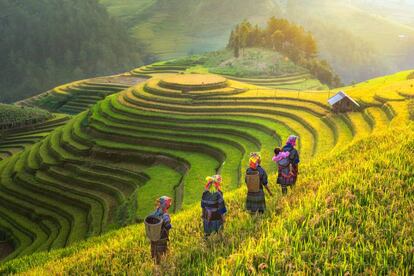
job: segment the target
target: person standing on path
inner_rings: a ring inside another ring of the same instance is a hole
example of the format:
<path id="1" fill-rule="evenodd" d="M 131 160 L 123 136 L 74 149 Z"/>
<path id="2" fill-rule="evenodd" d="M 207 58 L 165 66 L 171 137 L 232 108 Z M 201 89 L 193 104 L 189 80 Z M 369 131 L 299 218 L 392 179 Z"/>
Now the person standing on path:
<path id="1" fill-rule="evenodd" d="M 247 175 L 254 175 L 258 173 L 259 181 L 259 190 L 256 192 L 248 191 L 246 201 L 246 208 L 249 212 L 254 213 L 258 213 L 263 214 L 266 209 L 265 195 L 263 190 L 263 186 L 267 190 L 270 196 L 272 196 L 272 193 L 268 186 L 268 177 L 266 171 L 260 166 L 261 160 L 261 156 L 257 153 L 251 153 L 249 161 L 249 167 L 246 171 L 246 185 L 247 183 Z"/>
<path id="2" fill-rule="evenodd" d="M 202 195 L 201 203 L 203 224 L 204 231 L 205 237 L 209 236 L 213 233 L 217 233 L 223 229 L 225 219 L 225 215 L 227 211 L 225 203 L 221 189 L 222 178 L 219 174 L 214 176 L 206 178 L 207 184 L 205 185 L 205 189 Z M 215 189 L 212 191 L 210 190 Z"/>
<path id="3" fill-rule="evenodd" d="M 277 183 L 281 185 L 282 191 L 283 194 L 287 194 L 287 187 L 291 185 L 291 188 L 296 184 L 298 172 L 298 166 L 300 161 L 298 152 L 296 148 L 295 148 L 298 137 L 294 135 L 290 135 L 287 140 L 286 145 L 282 148 L 282 152 L 288 152 L 289 156 L 286 157 L 288 162 L 284 162 L 281 159 L 278 163 L 278 174 Z"/>
<path id="4" fill-rule="evenodd" d="M 159 264 L 162 256 L 166 254 L 168 250 L 169 230 L 172 228 L 170 215 L 168 214 L 168 210 L 171 206 L 172 201 L 171 197 L 163 196 L 156 200 L 157 208 L 152 214 L 152 216 L 162 219 L 161 236 L 160 240 L 156 241 L 151 241 L 151 255 L 157 264 Z"/>

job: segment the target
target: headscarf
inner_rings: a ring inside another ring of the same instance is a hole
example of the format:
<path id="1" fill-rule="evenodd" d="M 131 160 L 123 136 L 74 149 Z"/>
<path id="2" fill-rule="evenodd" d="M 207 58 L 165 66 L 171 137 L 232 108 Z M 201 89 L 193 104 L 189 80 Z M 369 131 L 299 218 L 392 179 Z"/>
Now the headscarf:
<path id="1" fill-rule="evenodd" d="M 287 140 L 286 144 L 288 144 L 292 146 L 293 147 L 297 146 L 296 145 L 296 143 L 298 136 L 292 135 L 290 135 Z"/>
<path id="2" fill-rule="evenodd" d="M 163 214 L 164 213 L 170 208 L 172 201 L 173 200 L 169 197 L 167 196 L 163 196 L 158 199 L 157 199 L 156 203 L 157 205 L 157 209 L 162 210 Z"/>
<path id="3" fill-rule="evenodd" d="M 221 175 L 216 175 L 212 176 L 206 177 L 206 180 L 207 182 L 205 186 L 205 189 L 208 190 L 210 189 L 212 184 L 214 184 L 214 186 L 216 189 L 216 190 L 220 191 L 221 189 L 222 178 Z"/>
<path id="4" fill-rule="evenodd" d="M 252 169 L 257 169 L 258 165 L 260 164 L 261 158 L 259 154 L 257 153 L 251 153 L 250 156 L 249 163 L 249 167 Z"/>

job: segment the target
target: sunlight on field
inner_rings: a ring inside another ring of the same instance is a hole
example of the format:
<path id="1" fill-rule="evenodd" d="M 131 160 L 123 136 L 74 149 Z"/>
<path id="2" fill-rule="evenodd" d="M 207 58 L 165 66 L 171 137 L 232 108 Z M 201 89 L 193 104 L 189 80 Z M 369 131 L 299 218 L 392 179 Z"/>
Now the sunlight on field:
<path id="1" fill-rule="evenodd" d="M 204 86 L 202 85 L 208 86 L 213 85 L 211 86 L 217 85 L 224 84 L 227 80 L 223 77 L 215 75 L 209 75 L 211 74 L 206 75 L 196 74 L 184 74 L 182 75 L 176 75 L 168 77 L 162 79 L 162 82 L 168 85 L 193 86 Z"/>
<path id="2" fill-rule="evenodd" d="M 0 1 L 1 64 L 0 81 L 0 275 L 344 275 L 414 275 L 414 12 L 414 0 L 291 0 L 80 0 Z"/>
<path id="3" fill-rule="evenodd" d="M 400 238 L 391 243 L 386 237 L 391 233 L 406 237 L 413 220 L 403 210 L 410 198 L 402 197 L 397 201 L 394 195 L 401 194 L 408 184 L 401 179 L 409 179 L 413 133 L 409 120 L 409 98 L 413 96 L 412 80 L 407 80 L 408 71 L 342 88 L 364 106 L 362 111 L 335 115 L 326 101 L 335 91 L 293 91 L 265 88 L 216 75 L 184 73 L 185 66 L 159 64 L 139 69 L 154 77 L 145 82 L 106 97 L 31 147 L 0 163 L 2 179 L 1 199 L 7 199 L 9 210 L 0 202 L 0 222 L 13 228 L 14 238 L 21 242 L 11 257 L 35 254 L 0 264 L 0 272 L 61 273 L 69 271 L 73 273 L 136 272 L 152 273 L 153 269 L 142 225 L 132 226 L 81 243 L 77 243 L 90 235 L 103 233 L 118 224 L 125 225 L 142 218 L 149 212 L 160 193 L 174 197 L 174 228 L 171 238 L 171 251 L 165 266 L 157 268 L 168 274 L 236 274 L 260 270 L 259 265 L 264 263 L 269 274 L 293 271 L 338 273 L 363 271 L 368 264 L 374 274 L 389 271 L 403 273 L 410 269 L 407 255 L 389 252 L 386 248 L 393 245 L 400 253 L 407 249 L 407 240 Z M 268 169 L 271 188 L 276 191 L 276 168 L 271 160 L 273 148 L 282 145 L 290 134 L 298 135 L 302 162 L 300 179 L 294 193 L 284 198 L 277 191 L 275 197 L 268 199 L 269 210 L 260 221 L 244 213 L 244 194 L 243 175 L 250 153 L 260 151 L 263 157 L 263 166 Z M 223 235 L 227 237 L 211 248 L 201 240 L 198 199 L 203 190 L 204 177 L 218 172 L 224 177 L 223 187 L 230 212 Z M 59 94 L 71 88 L 70 93 L 79 86 L 112 92 L 114 84 L 101 84 L 82 82 L 61 86 L 51 92 Z M 20 209 L 49 217 L 42 229 Z M 384 215 L 382 200 L 388 200 L 394 211 L 392 216 Z M 398 166 L 408 166 L 404 172 L 382 175 L 381 170 L 395 171 Z M 363 238 L 367 231 L 374 237 L 384 234 L 380 239 Z M 35 253 L 47 249 L 68 247 L 48 253 Z M 359 225 L 363 231 L 353 231 L 350 225 Z M 208 264 L 213 262 L 221 264 L 213 269 Z M 276 250 L 284 254 L 268 254 Z M 353 246 L 343 248 L 344 242 Z"/>

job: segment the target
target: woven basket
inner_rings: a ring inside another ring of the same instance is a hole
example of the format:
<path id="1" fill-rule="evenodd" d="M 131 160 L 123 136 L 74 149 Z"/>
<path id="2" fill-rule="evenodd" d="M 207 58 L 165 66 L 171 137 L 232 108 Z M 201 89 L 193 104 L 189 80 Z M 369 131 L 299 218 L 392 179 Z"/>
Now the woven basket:
<path id="1" fill-rule="evenodd" d="M 149 240 L 154 241 L 159 241 L 161 238 L 161 232 L 163 220 L 160 218 L 153 216 L 148 216 L 145 220 L 144 222 L 146 231 L 146 234 Z"/>
<path id="2" fill-rule="evenodd" d="M 247 174 L 246 177 L 246 181 L 247 187 L 249 192 L 259 192 L 260 188 L 260 176 L 258 171 L 254 172 L 252 173 L 254 174 Z"/>

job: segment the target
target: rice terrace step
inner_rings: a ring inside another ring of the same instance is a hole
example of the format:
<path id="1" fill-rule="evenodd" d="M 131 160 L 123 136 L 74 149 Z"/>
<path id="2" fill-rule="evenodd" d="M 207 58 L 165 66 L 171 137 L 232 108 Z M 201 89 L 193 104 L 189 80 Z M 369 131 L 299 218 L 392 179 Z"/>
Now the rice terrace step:
<path id="1" fill-rule="evenodd" d="M 405 14 L 399 7 L 409 8 L 408 1 L 370 1 L 369 8 L 360 1 L 316 1 L 313 5 L 295 1 L 250 1 L 117 0 L 81 1 L 61 1 L 59 10 L 49 0 L 32 3 L 5 1 L 0 29 L 5 34 L 0 43 L 5 65 L 0 76 L 0 106 L 0 275 L 302 275 L 414 275 L 414 220 L 412 208 L 414 198 L 414 71 L 410 52 L 414 31 L 406 19 L 391 14 L 391 8 Z M 56 18 L 65 18 L 65 24 L 54 23 Z"/>

